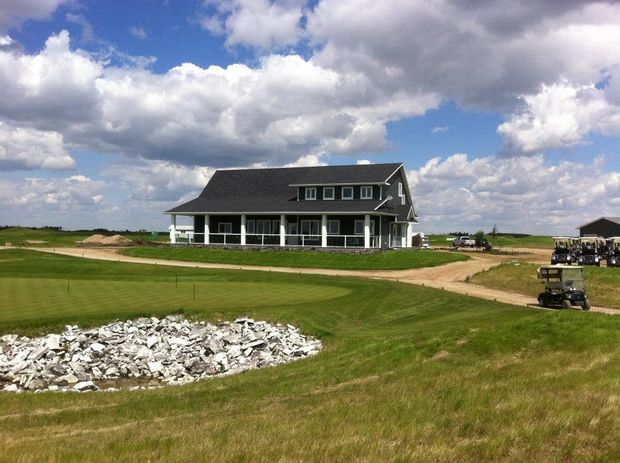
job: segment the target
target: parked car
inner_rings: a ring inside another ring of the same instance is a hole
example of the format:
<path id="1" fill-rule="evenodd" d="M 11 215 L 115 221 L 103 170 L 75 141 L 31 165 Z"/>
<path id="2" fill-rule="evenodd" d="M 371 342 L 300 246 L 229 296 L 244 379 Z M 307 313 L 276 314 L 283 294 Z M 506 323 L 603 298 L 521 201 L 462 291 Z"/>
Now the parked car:
<path id="1" fill-rule="evenodd" d="M 554 242 L 554 246 L 551 257 L 551 264 L 572 264 L 575 260 L 573 253 L 572 238 L 568 237 L 553 237 Z"/>
<path id="2" fill-rule="evenodd" d="M 486 238 L 480 238 L 475 240 L 475 246 L 479 248 L 483 248 L 487 251 L 489 251 L 493 249 L 493 247 Z"/>
<path id="3" fill-rule="evenodd" d="M 620 267 L 620 237 L 612 237 L 607 240 L 607 254 L 606 258 L 607 262 L 607 267 Z"/>
<path id="4" fill-rule="evenodd" d="M 463 235 L 458 237 L 453 240 L 452 245 L 455 247 L 475 247 L 476 245 L 476 241 L 468 236 L 467 235 Z"/>
<path id="5" fill-rule="evenodd" d="M 559 306 L 564 309 L 573 306 L 581 306 L 583 310 L 589 310 L 591 305 L 586 293 L 585 284 L 583 273 L 583 267 L 579 266 L 557 265 L 551 265 L 538 268 L 537 275 L 540 282 L 544 284 L 545 291 L 538 295 L 538 300 L 539 306 L 544 307 Z"/>
<path id="6" fill-rule="evenodd" d="M 420 247 L 423 249 L 427 249 L 430 248 L 429 239 L 425 237 L 423 238 L 422 238 Z"/>

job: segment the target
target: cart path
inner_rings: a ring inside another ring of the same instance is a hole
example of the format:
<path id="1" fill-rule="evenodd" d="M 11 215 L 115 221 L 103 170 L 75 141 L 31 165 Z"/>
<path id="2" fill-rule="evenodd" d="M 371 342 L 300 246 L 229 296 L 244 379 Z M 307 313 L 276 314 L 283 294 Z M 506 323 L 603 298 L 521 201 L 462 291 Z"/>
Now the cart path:
<path id="1" fill-rule="evenodd" d="M 119 248 L 27 248 L 33 250 L 85 258 L 120 262 L 197 268 L 264 271 L 340 276 L 352 276 L 395 281 L 432 287 L 470 296 L 521 306 L 537 306 L 535 298 L 523 294 L 493 289 L 464 282 L 467 277 L 479 272 L 489 269 L 506 261 L 518 260 L 543 264 L 548 262 L 549 250 L 528 249 L 510 250 L 521 253 L 505 255 L 474 253 L 466 253 L 472 258 L 468 261 L 456 262 L 434 267 L 400 270 L 348 270 L 238 265 L 195 262 L 127 256 L 116 252 Z M 620 310 L 593 306 L 591 311 L 616 315 L 620 315 Z"/>

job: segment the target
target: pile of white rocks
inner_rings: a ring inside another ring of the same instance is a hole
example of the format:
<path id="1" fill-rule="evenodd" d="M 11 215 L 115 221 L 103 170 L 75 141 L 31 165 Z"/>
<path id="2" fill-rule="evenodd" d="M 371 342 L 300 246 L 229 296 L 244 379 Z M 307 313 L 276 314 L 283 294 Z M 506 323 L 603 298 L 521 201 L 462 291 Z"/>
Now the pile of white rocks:
<path id="1" fill-rule="evenodd" d="M 101 389 L 114 390 L 120 388 L 147 388 L 186 383 L 214 376 L 238 373 L 245 370 L 277 365 L 316 354 L 322 346 L 320 341 L 303 335 L 292 325 L 271 324 L 246 318 L 214 325 L 203 322 L 193 322 L 179 316 L 169 316 L 161 319 L 153 317 L 112 323 L 98 328 L 85 330 L 67 324 L 63 333 L 31 338 L 11 334 L 0 337 L 0 390 L 18 392 L 29 390 L 86 391 Z"/>

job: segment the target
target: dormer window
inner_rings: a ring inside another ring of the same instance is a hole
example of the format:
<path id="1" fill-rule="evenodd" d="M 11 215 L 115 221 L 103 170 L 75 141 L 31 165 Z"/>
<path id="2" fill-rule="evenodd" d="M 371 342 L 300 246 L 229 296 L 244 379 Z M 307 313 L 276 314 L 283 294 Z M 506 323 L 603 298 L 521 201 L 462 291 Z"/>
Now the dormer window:
<path id="1" fill-rule="evenodd" d="M 323 199 L 326 200 L 334 200 L 335 198 L 335 191 L 334 187 L 324 187 L 323 190 Z"/>
<path id="2" fill-rule="evenodd" d="M 345 200 L 352 200 L 353 198 L 353 187 L 349 186 L 345 187 L 342 187 L 342 199 Z"/>
<path id="3" fill-rule="evenodd" d="M 316 187 L 306 187 L 305 190 L 305 199 L 308 200 L 316 200 L 317 196 L 317 194 Z"/>
<path id="4" fill-rule="evenodd" d="M 361 189 L 361 196 L 360 194 L 361 199 L 372 199 L 373 193 L 372 189 L 373 190 L 372 186 L 362 186 Z"/>

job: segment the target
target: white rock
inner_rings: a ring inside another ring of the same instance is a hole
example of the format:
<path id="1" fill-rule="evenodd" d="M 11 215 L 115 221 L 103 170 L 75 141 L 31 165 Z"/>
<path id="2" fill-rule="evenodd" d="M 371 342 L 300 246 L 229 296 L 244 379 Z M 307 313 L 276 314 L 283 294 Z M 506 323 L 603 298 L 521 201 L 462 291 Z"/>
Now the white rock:
<path id="1" fill-rule="evenodd" d="M 98 389 L 96 385 L 91 381 L 83 381 L 74 385 L 73 388 L 76 391 L 82 392 L 83 391 L 95 390 Z"/>
<path id="2" fill-rule="evenodd" d="M 158 362 L 148 362 L 148 367 L 152 374 L 153 373 L 160 372 L 163 370 L 163 366 L 162 363 L 157 361 Z"/>
<path id="3" fill-rule="evenodd" d="M 105 348 L 105 345 L 96 342 L 90 345 L 91 350 L 98 353 L 102 352 Z"/>

